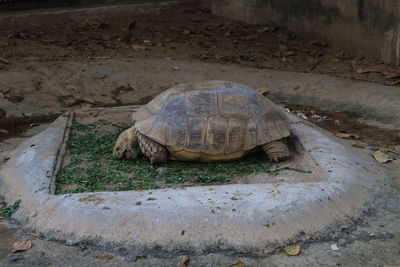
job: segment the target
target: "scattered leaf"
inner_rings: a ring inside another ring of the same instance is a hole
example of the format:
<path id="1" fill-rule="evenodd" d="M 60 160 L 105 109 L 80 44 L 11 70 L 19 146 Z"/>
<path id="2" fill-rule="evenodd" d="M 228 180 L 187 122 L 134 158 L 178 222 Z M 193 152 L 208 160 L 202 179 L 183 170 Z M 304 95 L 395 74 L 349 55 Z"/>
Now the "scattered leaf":
<path id="1" fill-rule="evenodd" d="M 392 158 L 391 158 L 384 152 L 380 150 L 373 152 L 373 157 L 380 163 L 386 163 L 392 161 Z"/>
<path id="2" fill-rule="evenodd" d="M 346 133 L 339 132 L 335 133 L 335 136 L 340 138 L 351 139 L 358 139 L 360 138 L 359 135 L 352 133 Z"/>
<path id="3" fill-rule="evenodd" d="M 5 162 L 6 161 L 10 159 L 11 157 L 12 156 L 8 155 L 4 157 Z"/>
<path id="4" fill-rule="evenodd" d="M 143 203 L 139 201 L 138 201 L 134 203 L 136 204 L 134 205 L 141 205 Z"/>
<path id="5" fill-rule="evenodd" d="M 237 262 L 231 265 L 225 267 L 246 267 L 246 264 L 241 261 L 237 261 Z"/>
<path id="6" fill-rule="evenodd" d="M 5 218 L 0 218 L 0 222 L 4 222 L 5 220 Z"/>
<path id="7" fill-rule="evenodd" d="M 186 267 L 186 263 L 188 262 L 189 258 L 189 256 L 183 256 L 179 262 L 178 261 L 177 267 Z"/>
<path id="8" fill-rule="evenodd" d="M 284 250 L 287 255 L 292 256 L 297 256 L 300 252 L 301 248 L 302 247 L 298 244 L 294 245 L 289 245 L 284 247 Z"/>
<path id="9" fill-rule="evenodd" d="M 359 68 L 361 69 L 357 69 L 356 72 L 360 74 L 369 73 L 381 73 L 385 72 L 383 70 L 375 69 L 365 69 Z"/>
<path id="10" fill-rule="evenodd" d="M 0 62 L 5 64 L 9 64 L 9 63 L 6 59 L 2 58 L 0 58 Z"/>
<path id="11" fill-rule="evenodd" d="M 274 30 L 274 28 L 268 27 L 261 27 L 263 28 L 260 28 L 256 31 L 259 33 L 270 32 L 268 31 Z"/>
<path id="12" fill-rule="evenodd" d="M 113 259 L 113 255 L 112 255 L 105 253 L 103 255 L 102 253 L 99 257 L 99 259 L 103 260 L 108 261 L 112 259 Z"/>
<path id="13" fill-rule="evenodd" d="M 270 90 L 268 88 L 262 87 L 255 90 L 262 94 L 265 95 L 263 94 L 268 94 Z"/>
<path id="14" fill-rule="evenodd" d="M 188 29 L 185 29 L 183 32 L 183 34 L 187 35 L 191 33 L 192 33 L 192 31 Z"/>
<path id="15" fill-rule="evenodd" d="M 19 241 L 14 243 L 11 249 L 11 251 L 12 253 L 20 251 L 24 251 L 30 249 L 32 246 L 32 242 L 29 240 L 25 240 L 23 241 Z"/>
<path id="16" fill-rule="evenodd" d="M 118 127 L 127 127 L 131 125 L 125 123 L 119 122 L 112 122 L 112 125 L 114 125 Z"/>
<path id="17" fill-rule="evenodd" d="M 60 96 L 59 95 L 58 100 L 63 103 L 64 106 L 69 107 L 79 104 L 86 103 L 94 105 L 97 103 L 93 99 L 87 98 L 77 98 L 71 95 L 66 95 L 64 96 Z"/>
<path id="18" fill-rule="evenodd" d="M 86 109 L 94 107 L 93 106 L 93 104 L 87 103 L 81 103 L 80 106 L 82 109 Z"/>
<path id="19" fill-rule="evenodd" d="M 337 244 L 333 244 L 330 246 L 331 250 L 338 251 L 339 250 L 339 246 L 338 248 Z"/>
<path id="20" fill-rule="evenodd" d="M 365 146 L 361 144 L 357 143 L 353 143 L 352 146 L 358 148 L 365 148 Z"/>
<path id="21" fill-rule="evenodd" d="M 9 131 L 4 129 L 0 129 L 0 134 L 8 135 L 9 133 Z"/>
<path id="22" fill-rule="evenodd" d="M 181 69 L 180 68 L 176 66 L 172 68 L 172 69 L 177 71 Z"/>
<path id="23" fill-rule="evenodd" d="M 153 201 L 157 199 L 158 198 L 153 198 L 151 197 L 146 200 L 148 201 Z"/>
<path id="24" fill-rule="evenodd" d="M 132 45 L 132 48 L 136 51 L 140 51 L 150 49 L 146 47 L 147 46 L 137 45 Z"/>

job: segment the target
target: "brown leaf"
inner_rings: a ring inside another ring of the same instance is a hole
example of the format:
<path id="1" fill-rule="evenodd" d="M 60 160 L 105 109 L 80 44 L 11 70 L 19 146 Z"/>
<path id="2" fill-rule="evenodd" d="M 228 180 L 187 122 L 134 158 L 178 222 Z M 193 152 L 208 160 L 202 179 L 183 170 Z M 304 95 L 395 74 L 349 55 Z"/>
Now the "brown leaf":
<path id="1" fill-rule="evenodd" d="M 237 261 L 237 262 L 231 265 L 225 267 L 246 267 L 246 264 L 241 261 Z"/>
<path id="2" fill-rule="evenodd" d="M 9 64 L 9 63 L 6 59 L 2 58 L 0 58 L 0 62 L 5 64 Z"/>
<path id="3" fill-rule="evenodd" d="M 251 41 L 257 40 L 258 36 L 257 34 L 249 34 L 251 35 L 247 35 L 245 38 L 244 36 L 244 40 Z"/>
<path id="4" fill-rule="evenodd" d="M 149 48 L 145 46 L 139 45 L 132 45 L 132 47 L 135 51 L 139 51 L 148 50 Z"/>
<path id="5" fill-rule="evenodd" d="M 85 109 L 92 108 L 93 106 L 93 104 L 87 103 L 81 103 L 80 106 L 80 108 Z"/>
<path id="6" fill-rule="evenodd" d="M 369 73 L 381 73 L 385 72 L 383 70 L 375 69 L 367 69 L 359 68 L 361 69 L 357 69 L 356 72 L 360 74 Z"/>
<path id="7" fill-rule="evenodd" d="M 0 223 L 5 221 L 5 218 L 0 218 Z"/>
<path id="8" fill-rule="evenodd" d="M 384 152 L 380 150 L 373 152 L 373 157 L 380 163 L 386 163 L 392 161 L 392 158 L 391 158 Z"/>
<path id="9" fill-rule="evenodd" d="M 89 98 L 77 98 L 71 95 L 67 95 L 65 96 L 60 96 L 59 95 L 58 100 L 63 103 L 64 106 L 69 107 L 79 104 L 84 103 L 95 105 L 96 103 L 95 101 Z"/>
<path id="10" fill-rule="evenodd" d="M 189 259 L 190 259 L 189 256 L 183 256 L 179 262 L 178 261 L 177 267 L 186 267 L 186 265 Z"/>
<path id="11" fill-rule="evenodd" d="M 4 129 L 0 129 L 0 134 L 8 135 L 9 133 L 9 131 Z"/>
<path id="12" fill-rule="evenodd" d="M 269 93 L 270 90 L 269 89 L 265 87 L 260 87 L 262 88 L 258 88 L 255 90 L 264 95 Z"/>
<path id="13" fill-rule="evenodd" d="M 287 255 L 291 256 L 295 256 L 299 255 L 301 248 L 299 244 L 295 244 L 297 245 L 289 245 L 284 247 L 284 250 Z"/>
<path id="14" fill-rule="evenodd" d="M 113 255 L 107 254 L 108 253 L 104 253 L 100 255 L 99 258 L 100 259 L 105 261 L 109 261 L 109 260 L 113 259 Z"/>
<path id="15" fill-rule="evenodd" d="M 183 34 L 187 35 L 191 33 L 192 33 L 192 31 L 188 29 L 185 29 L 183 32 Z"/>
<path id="16" fill-rule="evenodd" d="M 361 144 L 357 143 L 353 143 L 352 146 L 358 148 L 365 148 L 365 146 Z"/>
<path id="17" fill-rule="evenodd" d="M 258 33 L 262 33 L 272 31 L 276 28 L 270 27 L 261 27 L 263 28 L 259 28 L 257 31 Z"/>
<path id="18" fill-rule="evenodd" d="M 119 127 L 127 127 L 130 125 L 125 123 L 119 122 L 112 122 L 112 125 Z"/>
<path id="19" fill-rule="evenodd" d="M 336 135 L 335 136 L 340 138 L 351 139 L 358 139 L 360 138 L 359 135 L 351 133 L 347 133 L 338 132 L 334 134 Z"/>
<path id="20" fill-rule="evenodd" d="M 12 253 L 20 251 L 24 251 L 30 249 L 32 246 L 32 242 L 29 240 L 25 240 L 23 241 L 19 241 L 14 243 L 11 249 L 11 251 Z"/>
<path id="21" fill-rule="evenodd" d="M 398 72 L 384 71 L 383 73 L 386 79 L 393 79 L 398 78 L 400 77 L 400 73 Z"/>

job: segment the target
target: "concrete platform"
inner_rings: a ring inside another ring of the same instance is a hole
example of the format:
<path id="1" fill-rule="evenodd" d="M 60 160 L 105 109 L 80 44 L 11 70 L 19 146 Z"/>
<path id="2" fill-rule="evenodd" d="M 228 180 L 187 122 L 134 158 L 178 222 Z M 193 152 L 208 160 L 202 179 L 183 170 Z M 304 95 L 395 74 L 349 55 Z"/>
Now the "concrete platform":
<path id="1" fill-rule="evenodd" d="M 346 145 L 318 127 L 289 114 L 294 133 L 298 138 L 298 145 L 312 171 L 313 179 L 292 179 L 293 172 L 282 173 L 280 177 L 270 182 L 251 184 L 236 184 L 141 191 L 85 193 L 62 195 L 51 195 L 52 178 L 63 143 L 68 135 L 67 126 L 72 116 L 69 112 L 59 118 L 45 131 L 21 144 L 0 172 L 2 186 L 8 203 L 21 200 L 20 208 L 13 217 L 23 224 L 48 237 L 66 241 L 70 244 L 80 242 L 104 246 L 122 247 L 133 252 L 159 253 L 175 251 L 197 252 L 231 250 L 239 252 L 260 251 L 297 241 L 304 234 L 316 237 L 335 228 L 338 224 L 360 215 L 374 199 L 374 192 L 390 186 L 387 171 L 374 161 L 371 156 Z M 106 109 L 97 109 L 96 113 L 101 115 Z M 138 201 L 143 202 L 139 206 L 134 204 Z"/>

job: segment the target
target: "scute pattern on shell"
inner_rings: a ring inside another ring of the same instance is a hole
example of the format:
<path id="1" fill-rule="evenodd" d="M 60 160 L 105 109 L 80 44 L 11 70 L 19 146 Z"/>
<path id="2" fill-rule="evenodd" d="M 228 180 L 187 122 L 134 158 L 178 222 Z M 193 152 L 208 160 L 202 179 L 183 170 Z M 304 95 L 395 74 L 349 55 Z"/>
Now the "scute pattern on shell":
<path id="1" fill-rule="evenodd" d="M 241 84 L 221 81 L 210 81 L 206 82 L 191 83 L 180 85 L 167 90 L 134 113 L 132 117 L 136 122 L 135 127 L 141 133 L 161 144 L 171 148 L 175 151 L 182 151 L 220 155 L 248 151 L 257 146 L 286 137 L 290 135 L 290 125 L 282 109 L 254 90 Z"/>

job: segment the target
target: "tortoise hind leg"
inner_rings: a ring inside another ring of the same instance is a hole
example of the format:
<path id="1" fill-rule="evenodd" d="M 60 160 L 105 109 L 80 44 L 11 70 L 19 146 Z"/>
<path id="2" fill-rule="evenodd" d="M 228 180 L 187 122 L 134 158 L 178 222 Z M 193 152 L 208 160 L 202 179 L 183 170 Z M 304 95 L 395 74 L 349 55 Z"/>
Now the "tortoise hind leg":
<path id="1" fill-rule="evenodd" d="M 137 132 L 138 140 L 139 145 L 140 149 L 145 156 L 150 159 L 151 163 L 152 164 L 163 163 L 167 161 L 168 157 L 168 153 L 166 148 L 158 143 L 147 137 Z"/>
<path id="2" fill-rule="evenodd" d="M 266 154 L 269 160 L 269 161 L 276 162 L 282 161 L 287 159 L 288 157 L 289 159 L 290 154 L 289 150 L 285 143 L 282 143 L 284 142 L 277 140 L 279 141 L 274 141 L 263 145 L 261 146 L 263 150 Z"/>

